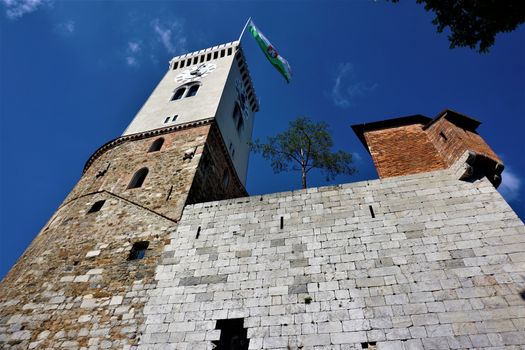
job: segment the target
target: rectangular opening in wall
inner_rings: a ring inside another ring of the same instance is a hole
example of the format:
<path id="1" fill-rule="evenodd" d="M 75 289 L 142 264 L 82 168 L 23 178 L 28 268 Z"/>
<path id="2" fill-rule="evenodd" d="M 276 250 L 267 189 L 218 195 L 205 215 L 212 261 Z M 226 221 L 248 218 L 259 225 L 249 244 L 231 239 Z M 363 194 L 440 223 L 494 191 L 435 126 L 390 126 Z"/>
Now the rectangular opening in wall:
<path id="1" fill-rule="evenodd" d="M 284 225 L 284 219 L 281 215 L 280 220 L 280 229 L 283 229 Z"/>
<path id="2" fill-rule="evenodd" d="M 228 48 L 227 54 L 228 56 L 232 55 L 232 48 L 230 48 L 232 47 Z"/>
<path id="3" fill-rule="evenodd" d="M 185 61 L 180 61 L 180 68 L 183 68 L 185 64 Z"/>
<path id="4" fill-rule="evenodd" d="M 448 139 L 442 130 L 440 133 L 441 134 L 439 134 L 442 140 L 447 141 Z"/>
<path id="5" fill-rule="evenodd" d="M 220 53 L 220 56 L 221 58 L 225 56 L 225 49 L 222 49 Z"/>
<path id="6" fill-rule="evenodd" d="M 249 344 L 249 340 L 247 337 L 247 329 L 243 327 L 243 321 L 243 318 L 233 319 L 218 320 L 216 324 L 216 329 L 220 329 L 221 333 L 219 341 L 213 341 L 213 343 L 216 347 L 215 346 L 215 350 L 248 350 Z"/>
<path id="7" fill-rule="evenodd" d="M 178 117 L 178 115 L 174 115 L 172 118 L 172 122 L 175 122 Z"/>
<path id="8" fill-rule="evenodd" d="M 196 239 L 198 239 L 200 235 L 201 229 L 200 225 L 197 230 L 196 237 Z"/>
<path id="9" fill-rule="evenodd" d="M 193 64 L 197 64 L 198 62 L 198 57 L 196 57 L 198 56 L 194 57 L 193 62 Z"/>
<path id="10" fill-rule="evenodd" d="M 211 60 L 211 53 L 208 53 L 206 57 L 207 62 L 208 61 Z"/>
<path id="11" fill-rule="evenodd" d="M 218 58 L 218 51 L 215 51 L 213 54 L 213 58 L 216 59 Z"/>
<path id="12" fill-rule="evenodd" d="M 372 218 L 375 218 L 375 214 L 372 206 L 370 204 L 369 207 L 370 213 Z"/>
<path id="13" fill-rule="evenodd" d="M 178 63 L 180 62 L 175 62 L 173 66 L 173 70 L 176 70 L 178 67 Z"/>
<path id="14" fill-rule="evenodd" d="M 88 212 L 88 213 L 92 213 L 100 211 L 105 202 L 105 200 L 100 200 L 96 202 L 91 206 L 91 207 Z"/>
<path id="15" fill-rule="evenodd" d="M 166 117 L 164 121 L 164 123 L 168 123 L 170 121 L 170 117 Z"/>
<path id="16" fill-rule="evenodd" d="M 128 257 L 128 260 L 136 260 L 143 259 L 145 256 L 146 251 L 149 245 L 149 241 L 140 241 L 134 243 Z"/>
<path id="17" fill-rule="evenodd" d="M 192 59 L 190 58 L 188 58 L 186 62 L 186 65 L 189 66 L 191 65 Z"/>
<path id="18" fill-rule="evenodd" d="M 205 58 L 205 55 L 201 55 L 200 58 L 200 63 L 204 62 Z"/>

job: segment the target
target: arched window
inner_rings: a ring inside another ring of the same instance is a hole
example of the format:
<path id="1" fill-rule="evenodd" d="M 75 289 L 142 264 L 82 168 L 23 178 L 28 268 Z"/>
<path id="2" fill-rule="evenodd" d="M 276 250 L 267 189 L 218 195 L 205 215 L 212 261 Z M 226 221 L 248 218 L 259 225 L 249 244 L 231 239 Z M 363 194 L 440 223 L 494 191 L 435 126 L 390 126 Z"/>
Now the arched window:
<path id="1" fill-rule="evenodd" d="M 196 84 L 190 87 L 186 96 L 187 97 L 195 96 L 196 95 L 200 85 Z"/>
<path id="2" fill-rule="evenodd" d="M 244 121 L 240 107 L 238 103 L 236 103 L 234 109 L 233 116 L 234 122 L 239 133 L 241 132 L 244 126 Z"/>
<path id="3" fill-rule="evenodd" d="M 182 87 L 177 90 L 176 91 L 172 97 L 172 101 L 181 99 L 183 96 L 186 90 L 186 87 Z"/>
<path id="4" fill-rule="evenodd" d="M 138 188 L 141 187 L 148 173 L 148 168 L 143 168 L 139 170 L 138 170 L 133 177 L 128 186 L 128 189 Z"/>
<path id="5" fill-rule="evenodd" d="M 227 169 L 225 169 L 223 174 L 222 183 L 223 188 L 227 188 L 229 183 L 229 173 Z"/>
<path id="6" fill-rule="evenodd" d="M 152 143 L 148 151 L 149 152 L 155 152 L 160 150 L 164 142 L 164 138 L 158 138 Z"/>

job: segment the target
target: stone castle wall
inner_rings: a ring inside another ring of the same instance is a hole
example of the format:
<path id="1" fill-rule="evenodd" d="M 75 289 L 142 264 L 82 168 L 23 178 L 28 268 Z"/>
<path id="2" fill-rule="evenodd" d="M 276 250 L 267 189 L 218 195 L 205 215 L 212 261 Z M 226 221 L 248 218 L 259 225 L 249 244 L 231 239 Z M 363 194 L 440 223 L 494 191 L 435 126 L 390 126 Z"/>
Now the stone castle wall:
<path id="1" fill-rule="evenodd" d="M 455 169 L 400 177 L 187 206 L 178 227 L 172 234 L 156 273 L 157 288 L 148 292 L 149 298 L 144 309 L 146 327 L 138 349 L 212 349 L 212 342 L 219 339 L 220 331 L 216 329 L 216 320 L 243 318 L 251 349 L 359 349 L 376 347 L 380 349 L 519 348 L 525 344 L 525 302 L 520 295 L 525 288 L 525 226 L 486 178 L 468 182 L 457 180 Z"/>
<path id="2" fill-rule="evenodd" d="M 136 345 L 144 328 L 143 306 L 146 300 L 146 290 L 155 287 L 154 273 L 168 236 L 176 227 L 189 194 L 192 203 L 219 198 L 233 198 L 246 195 L 244 188 L 234 173 L 215 125 L 210 124 L 135 140 L 127 140 L 105 151 L 88 168 L 78 183 L 48 223 L 0 284 L 0 349 L 50 348 L 85 349 L 107 348 L 120 349 Z M 128 261 L 133 244 L 140 241 L 149 241 L 144 260 Z M 142 167 L 148 167 L 149 172 L 142 186 L 134 189 L 127 188 L 134 173 Z M 152 143 L 160 137 L 165 139 L 160 151 L 148 152 Z M 94 203 L 105 200 L 100 211 L 88 213 Z M 221 182 L 224 172 L 229 172 L 229 183 Z"/>

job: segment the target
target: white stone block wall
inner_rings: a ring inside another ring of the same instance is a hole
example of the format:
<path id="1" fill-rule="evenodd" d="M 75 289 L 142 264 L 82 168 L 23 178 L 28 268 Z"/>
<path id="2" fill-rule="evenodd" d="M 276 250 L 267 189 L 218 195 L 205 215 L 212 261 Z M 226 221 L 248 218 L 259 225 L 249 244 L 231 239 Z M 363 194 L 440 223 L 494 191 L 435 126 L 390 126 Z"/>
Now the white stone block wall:
<path id="1" fill-rule="evenodd" d="M 525 301 L 520 295 L 525 289 L 525 226 L 486 178 L 470 182 L 459 181 L 452 171 L 439 171 L 430 173 L 223 201 L 198 204 L 186 207 L 178 228 L 172 235 L 156 274 L 157 288 L 151 291 L 144 313 L 148 319 L 139 349 L 213 349 L 212 340 L 218 340 L 221 332 L 215 329 L 217 319 L 243 318 L 252 349 L 360 349 L 374 346 L 378 349 L 523 348 L 525 341 Z"/>

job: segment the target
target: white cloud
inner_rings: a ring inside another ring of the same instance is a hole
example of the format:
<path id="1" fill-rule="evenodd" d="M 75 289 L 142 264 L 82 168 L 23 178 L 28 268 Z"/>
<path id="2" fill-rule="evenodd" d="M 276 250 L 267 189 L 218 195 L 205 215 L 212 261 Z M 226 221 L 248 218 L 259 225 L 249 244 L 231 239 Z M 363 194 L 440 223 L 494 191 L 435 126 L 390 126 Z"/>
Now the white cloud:
<path id="1" fill-rule="evenodd" d="M 371 85 L 362 81 L 357 80 L 353 65 L 349 62 L 339 64 L 330 95 L 335 105 L 342 108 L 347 108 L 354 104 L 356 98 L 362 97 L 377 87 L 377 84 Z"/>
<path id="2" fill-rule="evenodd" d="M 157 38 L 169 54 L 175 54 L 180 53 L 186 51 L 186 40 L 181 23 L 176 21 L 172 21 L 168 23 L 161 23 L 159 19 L 152 20 L 152 26 Z"/>
<path id="3" fill-rule="evenodd" d="M 363 158 L 362 157 L 358 152 L 352 152 L 352 157 L 354 161 L 358 162 L 362 161 Z"/>
<path id="4" fill-rule="evenodd" d="M 0 0 L 0 2 L 5 6 L 6 10 L 6 16 L 11 19 L 18 19 L 27 14 L 33 12 L 42 6 L 51 2 L 50 0 Z"/>
<path id="5" fill-rule="evenodd" d="M 140 52 L 141 48 L 141 42 L 139 41 L 131 41 L 129 42 L 128 43 L 128 50 L 133 53 L 137 53 Z"/>
<path id="6" fill-rule="evenodd" d="M 68 36 L 73 34 L 75 30 L 75 22 L 71 20 L 68 20 L 68 21 L 58 24 L 55 27 L 55 31 L 60 34 Z"/>
<path id="7" fill-rule="evenodd" d="M 127 56 L 126 58 L 126 62 L 128 66 L 136 67 L 138 66 L 138 62 L 136 58 L 133 56 Z"/>
<path id="8" fill-rule="evenodd" d="M 511 201 L 519 198 L 519 193 L 521 186 L 522 181 L 517 174 L 513 172 L 510 168 L 506 168 L 502 174 L 502 182 L 498 188 L 498 190 L 503 197 L 508 201 Z"/>

